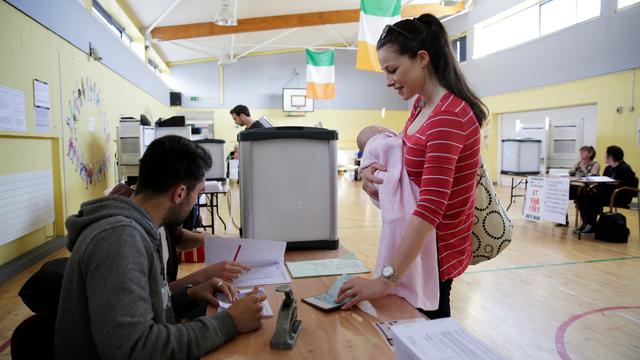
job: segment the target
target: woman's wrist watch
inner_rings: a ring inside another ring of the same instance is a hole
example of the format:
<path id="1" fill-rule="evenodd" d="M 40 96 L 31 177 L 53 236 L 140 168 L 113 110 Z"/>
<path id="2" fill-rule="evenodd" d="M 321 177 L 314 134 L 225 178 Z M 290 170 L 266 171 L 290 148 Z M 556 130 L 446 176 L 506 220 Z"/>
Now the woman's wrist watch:
<path id="1" fill-rule="evenodd" d="M 399 281 L 400 277 L 399 273 L 398 273 L 393 265 L 386 265 L 382 270 L 382 274 L 383 278 L 384 278 L 393 282 L 393 283 L 397 283 Z"/>

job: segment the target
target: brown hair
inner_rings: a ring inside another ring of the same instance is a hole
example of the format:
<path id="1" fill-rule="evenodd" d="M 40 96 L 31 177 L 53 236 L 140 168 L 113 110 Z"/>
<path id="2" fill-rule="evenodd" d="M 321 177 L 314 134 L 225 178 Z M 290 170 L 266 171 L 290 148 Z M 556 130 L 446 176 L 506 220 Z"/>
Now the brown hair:
<path id="1" fill-rule="evenodd" d="M 425 50 L 429 55 L 432 67 L 439 82 L 445 89 L 469 104 L 480 126 L 488 116 L 488 110 L 486 106 L 474 92 L 468 84 L 453 54 L 446 30 L 440 21 L 434 16 L 430 14 L 423 14 L 417 18 L 402 20 L 386 27 L 377 43 L 378 50 L 388 45 L 395 47 L 396 52 L 401 55 L 406 55 L 413 59 L 420 50 Z"/>
<path id="2" fill-rule="evenodd" d="M 585 151 L 589 153 L 590 154 L 589 157 L 590 161 L 593 161 L 595 159 L 596 155 L 596 151 L 594 147 L 592 146 L 586 146 L 586 145 L 579 148 L 580 152 Z"/>

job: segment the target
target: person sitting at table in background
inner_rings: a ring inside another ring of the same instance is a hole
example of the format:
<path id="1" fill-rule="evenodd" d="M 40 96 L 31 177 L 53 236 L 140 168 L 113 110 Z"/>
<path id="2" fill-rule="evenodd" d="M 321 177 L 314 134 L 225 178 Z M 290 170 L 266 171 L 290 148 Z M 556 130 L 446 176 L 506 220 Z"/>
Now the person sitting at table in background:
<path id="1" fill-rule="evenodd" d="M 593 234 L 595 231 L 595 226 L 598 214 L 602 213 L 602 207 L 610 204 L 612 193 L 616 188 L 626 186 L 635 187 L 635 173 L 631 168 L 624 160 L 624 151 L 618 146 L 612 145 L 606 148 L 606 166 L 603 172 L 603 176 L 607 176 L 618 181 L 614 184 L 610 184 L 602 183 L 588 188 L 586 196 L 578 196 L 576 199 L 583 223 L 580 229 L 580 234 Z M 616 199 L 615 205 L 620 206 L 626 206 L 630 203 L 633 196 L 633 192 L 622 192 Z"/>
<path id="2" fill-rule="evenodd" d="M 580 149 L 580 159 L 569 172 L 569 176 L 583 177 L 595 175 L 599 175 L 600 165 L 598 162 L 594 160 L 596 156 L 596 151 L 594 147 L 590 146 L 582 146 Z"/>
<path id="3" fill-rule="evenodd" d="M 394 248 L 398 247 L 411 216 L 416 207 L 419 196 L 419 187 L 411 181 L 405 169 L 403 157 L 403 140 L 390 129 L 379 126 L 369 126 L 361 130 L 357 138 L 357 146 L 363 153 L 361 165 L 366 168 L 375 163 L 383 165 L 387 170 L 386 172 L 376 172 L 375 175 L 383 179 L 383 184 L 374 184 L 378 191 L 378 199 L 370 198 L 380 210 L 382 222 L 374 277 L 381 277 L 383 267 L 390 263 Z M 432 232 L 425 246 L 421 249 L 420 253 L 390 292 L 407 300 L 412 306 L 426 310 L 434 310 L 438 308 L 439 296 L 439 285 L 438 264 L 435 233 Z"/>
<path id="4" fill-rule="evenodd" d="M 579 149 L 580 159 L 569 172 L 569 176 L 582 177 L 598 175 L 600 168 L 600 164 L 594 160 L 596 156 L 596 149 L 592 146 L 583 146 Z M 570 184 L 569 200 L 575 200 L 578 198 L 580 189 L 582 189 L 581 185 Z M 567 213 L 565 224 L 555 224 L 558 226 L 568 226 L 569 222 L 568 215 Z"/>
<path id="5" fill-rule="evenodd" d="M 195 286 L 186 286 L 178 292 L 170 292 L 165 274 L 159 233 L 157 229 L 163 226 L 180 224 L 196 202 L 198 195 L 204 188 L 204 176 L 213 163 L 210 154 L 199 145 L 179 136 L 169 135 L 153 140 L 140 161 L 139 180 L 133 197 L 108 196 L 83 203 L 78 213 L 67 218 L 68 246 L 71 253 L 64 275 L 55 329 L 56 359 L 111 359 L 198 358 L 219 347 L 240 333 L 256 330 L 261 326 L 262 302 L 266 297 L 255 288 L 251 294 L 240 299 L 225 311 L 212 316 L 204 316 L 187 323 L 176 323 L 176 313 L 187 313 L 194 305 L 193 300 L 215 302 L 214 292 L 222 292 L 232 297 L 228 287 L 220 280 L 214 279 Z"/>

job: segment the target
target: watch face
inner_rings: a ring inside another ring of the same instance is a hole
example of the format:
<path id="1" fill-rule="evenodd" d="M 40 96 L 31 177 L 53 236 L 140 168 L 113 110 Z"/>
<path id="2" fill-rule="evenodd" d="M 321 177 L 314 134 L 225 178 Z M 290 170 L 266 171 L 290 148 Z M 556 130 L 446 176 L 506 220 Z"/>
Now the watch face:
<path id="1" fill-rule="evenodd" d="M 389 277 L 389 276 L 393 275 L 394 271 L 393 267 L 391 266 L 385 266 L 382 271 L 382 275 L 385 277 Z"/>

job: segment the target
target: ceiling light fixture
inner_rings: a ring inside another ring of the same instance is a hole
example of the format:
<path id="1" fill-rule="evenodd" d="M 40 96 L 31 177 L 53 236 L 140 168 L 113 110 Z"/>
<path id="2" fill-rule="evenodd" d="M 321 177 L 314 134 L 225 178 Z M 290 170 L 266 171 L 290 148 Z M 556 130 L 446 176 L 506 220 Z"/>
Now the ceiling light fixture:
<path id="1" fill-rule="evenodd" d="M 219 26 L 237 26 L 237 20 L 230 8 L 230 4 L 231 0 L 220 0 L 220 8 L 213 22 Z"/>

